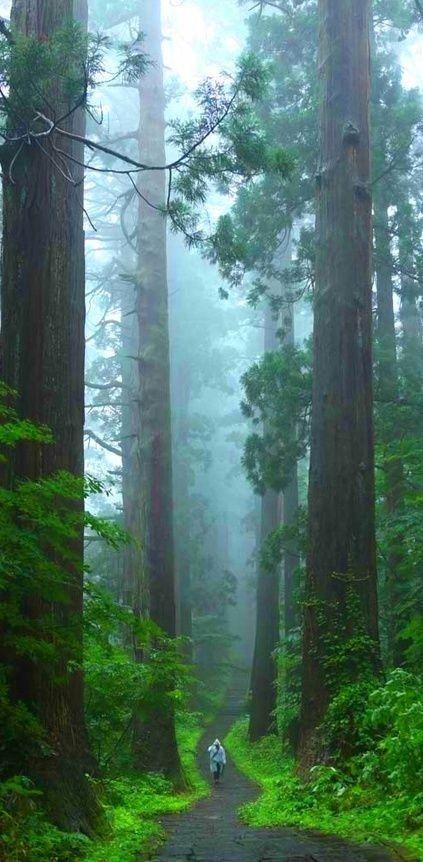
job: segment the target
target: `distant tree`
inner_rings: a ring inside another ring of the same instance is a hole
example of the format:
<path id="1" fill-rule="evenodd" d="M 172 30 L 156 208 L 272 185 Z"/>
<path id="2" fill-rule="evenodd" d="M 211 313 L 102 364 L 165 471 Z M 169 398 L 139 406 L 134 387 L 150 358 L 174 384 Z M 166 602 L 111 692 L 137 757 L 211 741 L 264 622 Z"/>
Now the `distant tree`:
<path id="1" fill-rule="evenodd" d="M 319 0 L 320 41 L 320 158 L 317 173 L 316 275 L 313 362 L 313 382 L 307 573 L 304 605 L 303 672 L 299 759 L 305 766 L 321 754 L 318 730 L 332 694 L 331 687 L 378 670 L 378 627 L 374 507 L 374 467 L 372 407 L 371 207 L 369 117 L 370 76 L 369 45 L 370 4 L 368 0 L 338 2 Z"/>
<path id="2" fill-rule="evenodd" d="M 259 559 L 257 569 L 256 613 L 256 628 L 251 680 L 251 699 L 249 729 L 249 739 L 254 742 L 273 730 L 275 726 L 275 712 L 277 701 L 277 672 L 276 653 L 280 638 L 280 566 L 277 562 L 271 567 L 265 570 Z M 276 490 L 267 487 L 264 491 L 261 503 L 260 536 L 260 546 L 262 546 L 271 532 L 278 528 L 281 522 L 281 496 Z M 265 352 L 277 349 L 277 334 L 278 322 L 268 304 L 265 310 L 264 347 Z M 266 435 L 266 421 L 262 432 Z"/>
<path id="3" fill-rule="evenodd" d="M 384 511 L 378 510 L 378 525 L 387 520 L 392 524 L 403 511 L 405 502 L 404 465 L 399 455 L 401 439 L 405 431 L 400 400 L 400 368 L 398 359 L 399 347 L 395 309 L 395 292 L 400 293 L 404 278 L 399 274 L 402 266 L 413 270 L 413 262 L 400 261 L 394 245 L 394 211 L 403 197 L 405 185 L 409 189 L 413 166 L 413 151 L 422 115 L 421 99 L 415 91 L 405 89 L 402 84 L 402 69 L 384 30 L 373 27 L 372 118 L 373 122 L 374 230 L 376 289 L 375 366 L 376 387 L 375 391 L 378 488 L 384 495 Z M 379 567 L 382 601 L 382 631 L 387 633 L 388 648 L 387 659 L 397 665 L 405 662 L 405 643 L 400 640 L 399 631 L 404 627 L 403 600 L 407 592 L 407 579 L 405 561 L 407 554 L 405 536 L 401 529 L 386 531 L 381 546 Z M 404 244 L 401 230 L 399 242 L 402 249 Z M 404 25 L 404 11 L 400 12 L 401 22 Z M 413 294 L 419 283 L 413 282 Z M 395 18 L 392 23 L 399 23 Z"/>

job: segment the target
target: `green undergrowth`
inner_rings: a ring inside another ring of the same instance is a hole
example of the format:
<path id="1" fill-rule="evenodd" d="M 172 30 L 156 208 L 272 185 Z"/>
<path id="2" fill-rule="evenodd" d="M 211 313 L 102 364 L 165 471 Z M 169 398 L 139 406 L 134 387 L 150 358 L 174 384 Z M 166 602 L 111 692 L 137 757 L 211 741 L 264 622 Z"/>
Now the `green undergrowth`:
<path id="1" fill-rule="evenodd" d="M 165 834 L 158 818 L 167 814 L 182 812 L 209 792 L 207 783 L 200 775 L 196 766 L 196 749 L 203 730 L 197 714 L 191 714 L 178 721 L 178 740 L 181 759 L 188 786 L 187 791 L 176 793 L 169 782 L 157 775 L 127 777 L 111 780 L 106 789 L 106 810 L 112 829 L 111 837 L 103 842 L 92 845 L 84 857 L 84 862 L 133 862 L 140 859 L 143 853 L 147 854 L 164 840 Z"/>
<path id="2" fill-rule="evenodd" d="M 0 862 L 136 862 L 146 856 L 164 840 L 165 834 L 159 820 L 161 816 L 172 813 L 182 812 L 209 792 L 207 783 L 199 774 L 196 764 L 196 748 L 203 731 L 203 724 L 198 713 L 185 714 L 179 719 L 177 731 L 180 754 L 188 787 L 185 792 L 176 793 L 170 783 L 158 775 L 130 775 L 103 781 L 98 784 L 98 790 L 110 827 L 108 837 L 102 840 L 90 840 L 86 836 L 61 832 L 48 822 L 39 805 L 39 794 L 26 779 L 19 778 L 0 784 Z"/>
<path id="3" fill-rule="evenodd" d="M 304 784 L 296 773 L 294 760 L 276 736 L 269 736 L 256 743 L 248 742 L 248 719 L 240 719 L 232 728 L 226 739 L 227 747 L 236 765 L 249 777 L 260 784 L 262 792 L 256 801 L 242 805 L 239 816 L 249 825 L 259 827 L 292 826 L 333 834 L 361 843 L 367 842 L 400 845 L 411 853 L 411 859 L 423 859 L 423 836 L 418 827 L 420 801 L 409 798 L 386 794 L 371 782 L 366 786 L 365 782 L 348 782 L 339 770 L 326 766 L 314 768 L 310 783 Z"/>

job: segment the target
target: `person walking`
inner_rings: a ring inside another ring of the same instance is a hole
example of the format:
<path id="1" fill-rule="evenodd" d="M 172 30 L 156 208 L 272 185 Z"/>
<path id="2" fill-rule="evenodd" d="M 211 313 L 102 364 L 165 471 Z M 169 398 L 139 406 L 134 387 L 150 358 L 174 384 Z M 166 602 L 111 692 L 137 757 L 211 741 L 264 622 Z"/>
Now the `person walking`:
<path id="1" fill-rule="evenodd" d="M 210 769 L 213 776 L 214 783 L 218 784 L 223 773 L 226 762 L 226 753 L 218 738 L 208 747 L 208 751 L 210 759 Z"/>

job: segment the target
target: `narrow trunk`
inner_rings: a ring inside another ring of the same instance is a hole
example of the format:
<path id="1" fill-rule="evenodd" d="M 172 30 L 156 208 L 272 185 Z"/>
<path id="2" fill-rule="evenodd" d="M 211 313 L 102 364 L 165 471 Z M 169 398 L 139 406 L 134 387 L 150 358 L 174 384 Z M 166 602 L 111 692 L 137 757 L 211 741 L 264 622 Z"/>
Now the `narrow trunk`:
<path id="1" fill-rule="evenodd" d="M 308 550 L 304 612 L 302 704 L 301 709 L 299 755 L 303 768 L 321 754 L 318 729 L 336 685 L 332 661 L 338 662 L 335 675 L 355 681 L 378 666 L 378 638 L 374 508 L 374 470 L 372 402 L 371 211 L 369 148 L 369 32 L 370 0 L 319 0 L 320 45 L 319 66 L 321 100 L 320 121 L 320 162 L 317 174 L 316 270 L 313 385 Z M 363 652 L 357 655 L 342 647 L 356 631 L 362 632 Z"/>
<path id="2" fill-rule="evenodd" d="M 138 616 L 147 606 L 147 598 L 142 556 L 143 532 L 139 489 L 141 468 L 140 457 L 140 420 L 137 397 L 138 385 L 138 369 L 136 359 L 139 352 L 139 336 L 137 320 L 135 313 L 135 292 L 128 283 L 124 282 L 121 288 L 121 304 L 122 342 L 120 356 L 123 401 L 121 430 L 122 470 L 122 501 L 124 526 L 131 536 L 133 540 L 124 547 L 123 556 L 122 598 L 125 605 L 133 608 Z M 137 647 L 132 638 L 132 646 L 136 653 Z"/>
<path id="3" fill-rule="evenodd" d="M 288 544 L 284 554 L 283 570 L 284 590 L 284 638 L 289 638 L 290 632 L 297 627 L 299 614 L 297 594 L 299 589 L 296 577 L 300 562 L 298 549 L 294 540 Z M 283 524 L 288 527 L 293 525 L 297 515 L 299 502 L 298 479 L 298 467 L 295 462 L 292 472 L 291 479 L 283 493 Z M 295 340 L 294 305 L 288 301 L 283 307 L 282 326 L 282 345 L 293 348 Z M 283 254 L 282 264 L 284 268 L 288 269 L 292 261 L 292 242 L 291 233 L 287 238 Z M 290 293 L 286 289 L 285 294 Z"/>
<path id="4" fill-rule="evenodd" d="M 257 576 L 256 615 L 256 631 L 251 683 L 251 702 L 249 728 L 249 738 L 253 743 L 276 728 L 274 713 L 277 701 L 277 668 L 275 652 L 280 640 L 280 566 L 276 565 L 270 570 L 262 565 L 259 558 Z M 260 551 L 271 532 L 281 524 L 280 494 L 268 488 L 263 495 L 261 509 Z M 265 310 L 264 353 L 277 349 L 278 345 L 277 330 L 279 325 L 268 303 Z"/>
<path id="5" fill-rule="evenodd" d="M 137 288 L 137 311 L 140 349 L 138 362 L 139 376 L 140 445 L 140 489 L 143 525 L 143 564 L 148 592 L 148 611 L 151 619 L 172 639 L 175 635 L 175 595 L 170 396 L 166 230 L 166 220 L 158 208 L 163 207 L 166 199 L 166 174 L 161 171 L 146 171 L 139 176 L 139 200 Z M 140 13 L 140 31 L 145 34 L 145 51 L 152 62 L 139 84 L 140 106 L 139 156 L 141 163 L 165 164 L 165 102 L 161 40 L 161 9 L 159 0 L 143 0 Z M 172 779 L 180 780 L 181 770 L 176 741 L 174 708 L 170 695 L 172 682 L 169 678 L 163 685 L 160 705 L 135 729 L 134 744 L 135 763 L 138 767 L 150 771 L 162 771 Z"/>
<path id="6" fill-rule="evenodd" d="M 298 589 L 296 574 L 300 564 L 300 557 L 295 542 L 289 542 L 284 554 L 284 632 L 285 638 L 288 638 L 293 629 L 297 628 L 299 615 L 298 604 L 296 597 Z M 295 521 L 297 515 L 299 503 L 298 482 L 298 474 L 297 467 L 295 467 L 293 473 L 292 479 L 283 494 L 283 522 L 284 526 L 291 526 Z"/>
<path id="7" fill-rule="evenodd" d="M 179 515 L 179 527 L 175 541 L 175 550 L 178 588 L 178 633 L 187 639 L 184 645 L 184 654 L 189 662 L 193 657 L 192 638 L 193 632 L 191 588 L 190 547 L 190 491 L 189 482 L 190 468 L 188 460 L 188 433 L 190 393 L 190 367 L 182 360 L 177 370 L 177 378 L 175 382 L 175 399 L 176 411 L 175 434 L 175 454 L 176 458 L 175 471 L 175 499 Z"/>
<path id="8" fill-rule="evenodd" d="M 376 331 L 377 353 L 377 397 L 379 402 L 380 432 L 383 443 L 388 446 L 398 440 L 398 428 L 395 407 L 398 401 L 398 372 L 393 294 L 393 265 L 390 241 L 388 210 L 388 202 L 384 199 L 383 190 L 376 193 L 374 210 L 375 218 L 376 278 L 377 294 L 377 324 Z M 399 639 L 399 632 L 402 627 L 400 606 L 403 589 L 401 582 L 402 541 L 399 535 L 388 548 L 387 561 L 388 624 L 388 644 L 390 659 L 396 666 L 404 662 Z M 382 465 L 383 469 L 385 501 L 387 512 L 393 516 L 401 506 L 403 497 L 403 465 L 400 458 L 393 458 L 388 448 L 388 456 Z"/>
<path id="9" fill-rule="evenodd" d="M 3 373 L 6 382 L 17 391 L 20 416 L 48 425 L 53 433 L 54 445 L 25 444 L 16 450 L 13 460 L 13 478 L 37 479 L 64 469 L 79 476 L 83 474 L 84 367 L 84 253 L 82 176 L 75 166 L 74 175 L 81 183 L 77 188 L 65 180 L 40 148 L 27 146 L 14 165 L 14 184 L 8 181 L 5 170 L 3 214 L 4 218 L 2 300 Z M 47 613 L 67 638 L 66 645 L 61 641 L 58 669 L 15 657 L 11 687 L 13 696 L 34 711 L 45 733 L 46 749 L 29 762 L 20 763 L 19 751 L 14 751 L 10 768 L 13 774 L 22 772 L 34 779 L 43 790 L 46 804 L 53 819 L 62 828 L 92 832 L 98 811 L 86 774 L 92 766 L 83 714 L 83 683 L 81 670 L 82 652 L 83 530 L 72 545 L 77 561 L 74 565 L 64 564 L 63 590 L 66 595 L 64 601 L 48 605 L 33 595 L 24 610 L 32 626 Z M 87 12 L 86 3 L 69 0 L 14 0 L 12 7 L 12 25 L 21 32 L 46 41 L 60 27 L 77 16 L 86 26 Z M 59 85 L 54 84 L 49 98 L 57 114 L 63 114 L 70 106 Z M 80 133 L 83 127 L 83 115 L 78 111 L 66 120 L 67 129 Z M 84 155 L 78 145 L 61 141 L 61 149 L 82 161 Z"/>
<path id="10" fill-rule="evenodd" d="M 409 388 L 420 393 L 423 371 L 423 323 L 421 310 L 419 306 L 421 289 L 413 257 L 413 250 L 419 247 L 420 231 L 416 224 L 412 206 L 407 197 L 406 187 L 401 193 L 397 209 L 397 222 L 399 238 L 399 258 L 401 274 L 401 294 L 400 317 L 402 332 L 402 360 L 403 372 Z"/>

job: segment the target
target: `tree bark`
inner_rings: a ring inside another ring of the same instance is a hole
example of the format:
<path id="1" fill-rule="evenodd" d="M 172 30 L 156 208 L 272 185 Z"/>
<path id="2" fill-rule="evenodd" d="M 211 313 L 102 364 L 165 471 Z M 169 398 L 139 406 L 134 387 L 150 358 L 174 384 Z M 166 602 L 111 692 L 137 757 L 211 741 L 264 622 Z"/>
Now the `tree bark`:
<path id="1" fill-rule="evenodd" d="M 382 442 L 388 445 L 397 441 L 399 432 L 395 410 L 395 406 L 398 402 L 399 386 L 393 294 L 393 264 L 391 248 L 388 211 L 389 201 L 385 199 L 383 188 L 376 193 L 374 211 L 375 223 L 376 276 L 377 298 L 377 325 L 376 330 L 377 352 L 377 393 L 381 423 Z M 388 547 L 386 580 L 388 600 L 388 646 L 390 659 L 396 667 L 404 663 L 399 633 L 402 626 L 400 609 L 401 597 L 404 587 L 401 583 L 402 540 L 400 536 L 396 536 L 392 547 Z M 403 465 L 400 458 L 393 458 L 390 452 L 383 464 L 386 508 L 389 515 L 394 515 L 402 505 L 404 485 Z"/>
<path id="2" fill-rule="evenodd" d="M 175 589 L 171 436 L 166 223 L 164 215 L 155 208 L 164 206 L 166 199 L 166 175 L 160 171 L 142 172 L 138 185 L 139 197 L 137 286 L 137 309 L 140 348 L 138 363 L 139 374 L 140 446 L 140 488 L 143 529 L 143 564 L 148 592 L 148 611 L 151 619 L 172 639 L 175 635 Z M 165 102 L 161 40 L 161 4 L 156 0 L 142 0 L 140 12 L 140 31 L 145 33 L 145 51 L 152 62 L 139 84 L 140 106 L 139 157 L 144 163 L 165 164 Z M 139 769 L 163 772 L 177 782 L 181 780 L 181 770 L 176 741 L 174 710 L 170 695 L 171 682 L 167 682 L 163 693 L 163 703 L 135 728 L 134 745 L 135 762 Z"/>
<path id="3" fill-rule="evenodd" d="M 125 606 L 132 607 L 139 616 L 148 606 L 148 596 L 142 555 L 143 537 L 143 527 L 140 492 L 141 478 L 141 449 L 140 436 L 141 430 L 138 397 L 139 374 L 136 358 L 139 353 L 139 335 L 137 318 L 135 313 L 136 297 L 135 288 L 125 281 L 121 287 L 121 303 L 122 340 L 120 356 L 120 365 L 125 404 L 122 410 L 121 436 L 122 468 L 122 501 L 124 525 L 132 540 L 123 548 L 122 597 Z M 136 656 L 137 650 L 136 640 L 131 636 L 129 645 Z"/>
<path id="4" fill-rule="evenodd" d="M 423 322 L 419 303 L 421 287 L 417 278 L 413 277 L 415 273 L 415 267 L 413 257 L 413 246 L 418 247 L 418 227 L 416 231 L 415 217 L 408 196 L 407 184 L 404 186 L 397 202 L 397 223 L 399 239 L 399 259 L 401 274 L 401 293 L 400 316 L 402 332 L 402 344 L 403 368 L 409 384 L 420 392 L 423 369 Z"/>
<path id="5" fill-rule="evenodd" d="M 253 743 L 276 728 L 274 712 L 277 704 L 277 665 L 275 654 L 280 638 L 280 566 L 276 564 L 272 570 L 264 568 L 259 559 L 257 574 L 256 615 L 256 630 L 251 682 L 251 701 L 249 727 L 249 738 Z M 279 493 L 267 488 L 262 498 L 261 509 L 260 547 L 261 550 L 267 538 L 281 523 L 281 498 Z M 264 352 L 276 350 L 278 346 L 277 330 L 279 325 L 268 302 L 265 313 Z"/>
<path id="6" fill-rule="evenodd" d="M 327 660 L 333 652 L 335 635 L 345 640 L 357 626 L 368 638 L 368 663 L 371 668 L 378 666 L 378 632 L 374 512 L 374 460 L 372 402 L 371 216 L 369 126 L 370 63 L 369 50 L 370 0 L 319 0 L 319 70 L 321 99 L 320 122 L 320 162 L 317 174 L 316 272 L 313 381 L 308 550 L 304 612 L 302 696 L 299 753 L 303 768 L 321 754 L 318 730 L 331 696 L 331 682 Z M 343 668 L 350 680 L 359 679 L 364 667 L 352 657 Z M 351 618 L 350 602 L 356 603 L 359 617 Z"/>
<path id="7" fill-rule="evenodd" d="M 4 215 L 2 301 L 3 374 L 6 382 L 17 391 L 20 416 L 46 425 L 53 431 L 53 445 L 25 444 L 17 449 L 12 460 L 12 479 L 46 477 L 60 470 L 83 476 L 85 271 L 84 266 L 83 199 L 82 175 L 74 168 L 74 177 L 82 182 L 76 188 L 63 178 L 40 149 L 27 146 L 14 166 L 14 185 L 9 181 L 5 170 L 3 211 Z M 63 588 L 66 600 L 47 605 L 33 595 L 23 611 L 32 625 L 47 613 L 63 634 L 72 635 L 71 645 L 61 643 L 57 669 L 15 656 L 11 688 L 13 697 L 35 712 L 46 734 L 47 752 L 22 765 L 16 750 L 11 767 L 13 774 L 20 771 L 34 779 L 43 790 L 46 804 L 53 819 L 60 827 L 92 833 L 99 811 L 85 774 L 93 765 L 89 751 L 83 711 L 83 682 L 81 670 L 69 669 L 82 666 L 83 539 L 82 529 L 72 548 L 78 561 L 74 565 L 64 564 Z M 59 27 L 77 17 L 86 28 L 87 8 L 84 0 L 14 0 L 12 7 L 12 26 L 22 33 L 42 40 L 49 39 Z M 58 114 L 70 107 L 58 84 L 53 84 L 50 99 Z M 84 116 L 81 110 L 65 122 L 71 131 L 79 133 L 83 130 Z M 71 155 L 82 160 L 83 156 L 77 143 L 65 142 L 61 147 Z M 82 497 L 77 506 L 83 509 Z"/>
<path id="8" fill-rule="evenodd" d="M 179 528 L 175 537 L 175 552 L 178 594 L 178 633 L 187 639 L 184 645 L 184 655 L 190 663 L 193 658 L 193 646 L 192 642 L 193 630 L 191 587 L 190 530 L 190 466 L 188 461 L 190 385 L 191 371 L 188 363 L 182 359 L 179 363 L 175 382 L 175 441 L 174 445 L 175 465 L 175 475 L 174 490 L 175 504 L 179 518 Z"/>
<path id="9" fill-rule="evenodd" d="M 287 546 L 284 554 L 283 567 L 284 638 L 289 638 L 290 633 L 298 624 L 299 611 L 297 598 L 298 586 L 296 575 L 300 564 L 300 558 L 295 541 L 290 541 Z M 283 525 L 288 527 L 293 525 L 297 515 L 299 503 L 298 478 L 298 466 L 295 462 L 289 483 L 283 491 Z M 295 344 L 294 304 L 289 301 L 289 290 L 285 291 L 287 301 L 283 308 L 282 331 L 282 344 L 292 348 Z M 288 269 L 292 261 L 292 237 L 290 232 L 286 239 L 282 254 L 282 267 Z"/>

